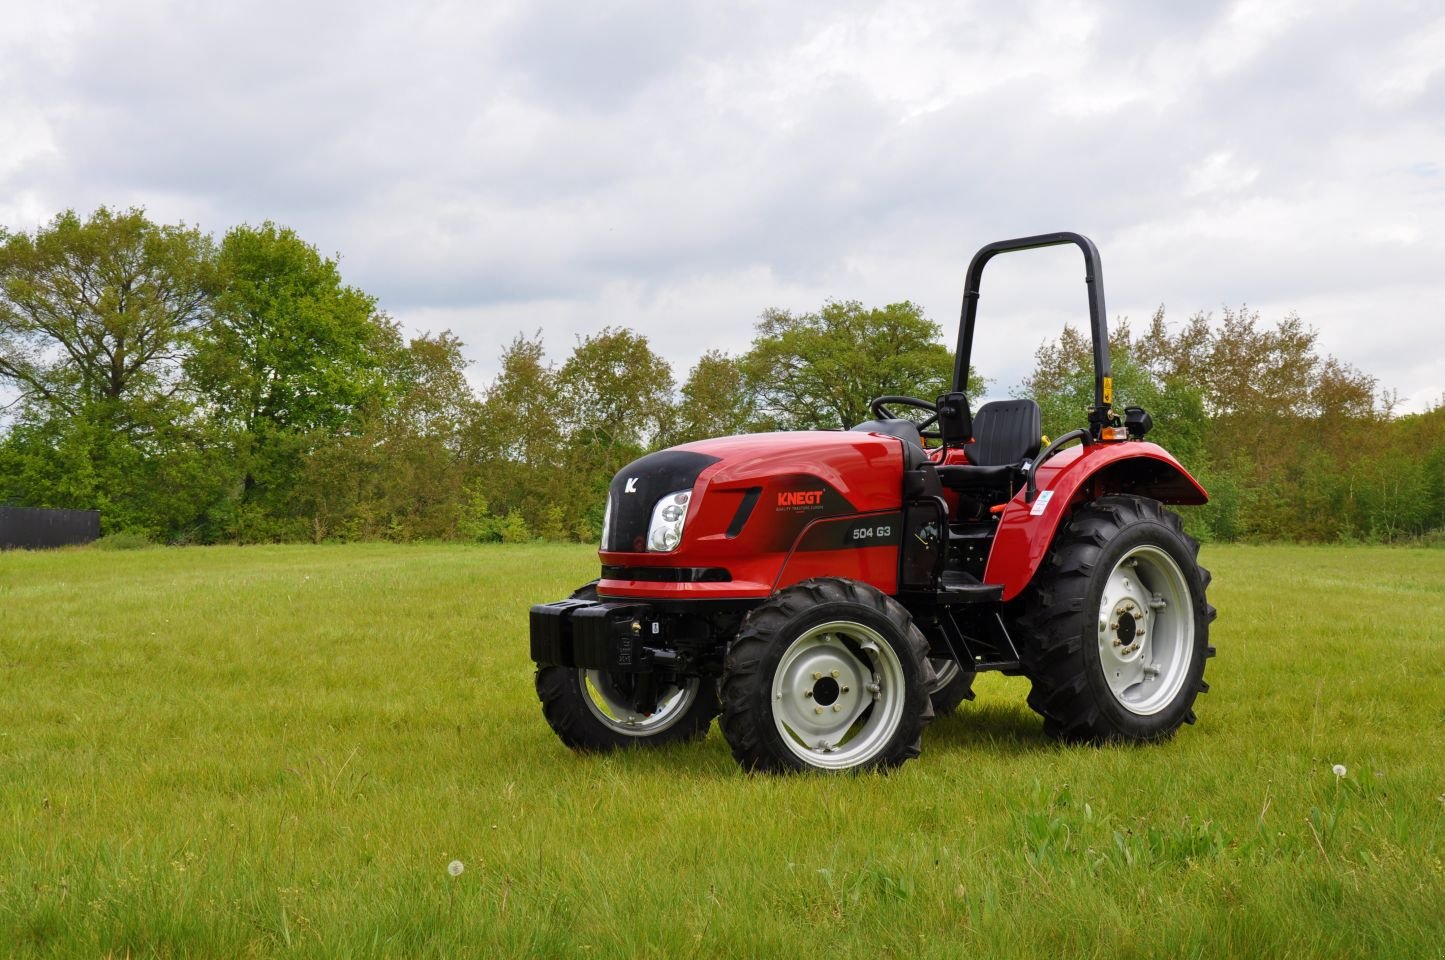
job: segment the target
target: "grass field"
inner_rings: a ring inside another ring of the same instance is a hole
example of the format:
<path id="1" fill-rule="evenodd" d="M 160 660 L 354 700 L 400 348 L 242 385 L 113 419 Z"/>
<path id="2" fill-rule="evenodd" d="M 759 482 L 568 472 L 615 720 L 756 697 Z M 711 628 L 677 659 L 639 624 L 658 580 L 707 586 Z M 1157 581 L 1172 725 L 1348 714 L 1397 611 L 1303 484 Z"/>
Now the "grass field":
<path id="1" fill-rule="evenodd" d="M 12 956 L 1093 957 L 1445 957 L 1445 550 L 1206 546 L 1220 616 L 1200 722 L 1166 745 L 1136 749 L 1061 748 L 1043 739 L 1022 679 L 983 678 L 977 702 L 928 729 L 922 757 L 891 776 L 763 778 L 741 775 L 716 729 L 702 744 L 655 753 L 583 758 L 565 751 L 543 722 L 532 689 L 525 612 L 595 575 L 589 548 L 354 545 L 0 554 L 0 954 Z"/>

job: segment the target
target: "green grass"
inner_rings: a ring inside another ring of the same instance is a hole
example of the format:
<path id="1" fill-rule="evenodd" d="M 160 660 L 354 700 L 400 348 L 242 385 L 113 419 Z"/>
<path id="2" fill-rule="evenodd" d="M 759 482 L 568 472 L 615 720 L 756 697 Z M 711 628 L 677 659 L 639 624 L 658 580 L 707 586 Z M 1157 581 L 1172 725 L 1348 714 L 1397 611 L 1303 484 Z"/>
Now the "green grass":
<path id="1" fill-rule="evenodd" d="M 1059 747 L 1043 739 L 1022 679 L 984 677 L 977 702 L 928 729 L 922 758 L 890 776 L 764 778 L 741 775 L 716 730 L 699 745 L 659 752 L 585 758 L 564 750 L 542 720 L 531 684 L 525 611 L 592 577 L 596 559 L 586 547 L 366 546 L 195 548 L 0 554 L 0 953 L 7 956 L 184 956 L 971 957 L 1445 957 L 1445 551 L 1364 548 L 1206 547 L 1220 618 L 1200 722 L 1166 745 L 1136 749 Z"/>

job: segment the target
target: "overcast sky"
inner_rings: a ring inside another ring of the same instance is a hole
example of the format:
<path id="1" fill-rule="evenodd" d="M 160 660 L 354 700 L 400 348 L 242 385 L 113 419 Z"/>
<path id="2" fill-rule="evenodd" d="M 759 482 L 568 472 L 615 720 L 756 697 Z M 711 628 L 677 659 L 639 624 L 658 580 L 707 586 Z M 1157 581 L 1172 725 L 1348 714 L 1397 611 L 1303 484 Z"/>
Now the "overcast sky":
<path id="1" fill-rule="evenodd" d="M 827 298 L 918 302 L 954 339 L 964 267 L 975 248 L 991 240 L 1056 230 L 1083 231 L 1101 248 L 1110 316 L 1142 323 L 1162 303 L 1172 319 L 1247 303 L 1271 323 L 1293 310 L 1319 332 L 1322 347 L 1398 390 L 1406 411 L 1440 402 L 1445 383 L 1445 6 L 1438 2 L 799 3 L 589 2 L 183 4 L 0 0 L 0 224 L 29 231 L 65 208 L 144 206 L 158 222 L 186 221 L 213 232 L 269 219 L 293 227 L 411 330 L 453 329 L 467 344 L 478 386 L 490 380 L 502 343 L 540 328 L 552 357 L 563 360 L 579 335 L 620 324 L 644 332 L 682 378 L 704 349 L 744 350 L 763 308 L 815 309 Z M 975 362 L 1002 394 L 1028 372 L 1038 343 L 1085 317 L 1079 254 L 1064 248 L 995 261 L 986 278 Z"/>

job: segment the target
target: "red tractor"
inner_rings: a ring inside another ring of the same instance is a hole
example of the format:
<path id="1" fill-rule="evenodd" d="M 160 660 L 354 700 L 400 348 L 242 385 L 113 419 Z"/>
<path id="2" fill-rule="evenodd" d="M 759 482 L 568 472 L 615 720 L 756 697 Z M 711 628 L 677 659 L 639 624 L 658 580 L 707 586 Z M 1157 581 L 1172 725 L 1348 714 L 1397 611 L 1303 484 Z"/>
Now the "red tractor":
<path id="1" fill-rule="evenodd" d="M 531 650 L 544 717 L 565 744 L 581 751 L 668 744 L 703 737 L 716 717 L 737 761 L 748 771 L 851 770 L 895 767 L 918 754 L 924 724 L 971 698 L 975 674 L 992 669 L 1030 679 L 1029 705 L 1043 716 L 1045 734 L 1071 741 L 1155 741 L 1192 721 L 1210 647 L 1209 574 L 1197 564 L 1198 545 L 1164 504 L 1203 504 L 1207 493 L 1165 449 L 1143 439 L 1153 424 L 1143 408 L 1114 412 L 1100 259 L 1093 242 L 1078 233 L 1056 233 L 988 244 L 974 256 L 967 274 L 952 390 L 936 401 L 886 395 L 871 401 L 876 418 L 846 431 L 783 432 L 696 441 L 644 456 L 624 468 L 611 483 L 602 534 L 600 579 L 563 600 L 531 608 Z M 1042 445 L 1040 409 L 1031 399 L 992 402 L 970 412 L 967 377 L 983 268 L 999 253 L 1075 243 L 1085 258 L 1096 389 L 1087 424 Z M 898 417 L 894 407 L 917 408 L 922 420 Z"/>

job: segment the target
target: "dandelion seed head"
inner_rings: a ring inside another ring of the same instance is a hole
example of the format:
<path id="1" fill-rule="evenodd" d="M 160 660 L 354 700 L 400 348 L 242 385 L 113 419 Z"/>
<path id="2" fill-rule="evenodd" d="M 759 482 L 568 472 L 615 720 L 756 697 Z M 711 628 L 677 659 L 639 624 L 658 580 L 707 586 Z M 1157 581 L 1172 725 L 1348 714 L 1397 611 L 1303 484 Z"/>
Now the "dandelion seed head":
<path id="1" fill-rule="evenodd" d="M 1347 773 L 1347 768 L 1342 764 L 1335 764 L 1332 768 L 1334 774 L 1338 777 L 1343 778 Z"/>
<path id="2" fill-rule="evenodd" d="M 464 869 L 464 864 L 459 860 L 452 860 L 449 864 L 447 868 L 449 874 L 454 877 L 461 875 Z"/>

